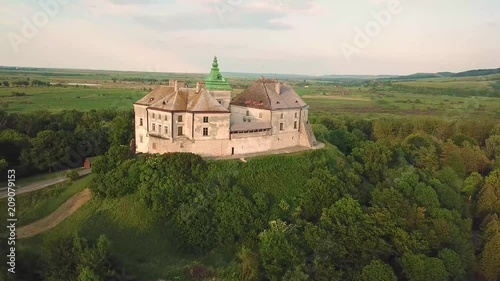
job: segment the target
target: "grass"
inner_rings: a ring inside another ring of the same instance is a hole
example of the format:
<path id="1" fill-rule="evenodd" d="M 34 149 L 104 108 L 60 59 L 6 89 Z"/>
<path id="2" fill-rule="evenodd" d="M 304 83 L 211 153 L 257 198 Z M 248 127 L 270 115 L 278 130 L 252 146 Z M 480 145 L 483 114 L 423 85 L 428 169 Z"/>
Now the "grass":
<path id="1" fill-rule="evenodd" d="M 75 183 L 68 182 L 57 184 L 53 186 L 16 196 L 16 213 L 18 220 L 18 226 L 26 225 L 44 217 L 50 214 L 58 208 L 67 200 L 72 196 L 77 193 L 88 187 L 91 177 L 90 175 L 85 177 L 74 182 Z M 4 221 L 8 218 L 6 212 L 0 212 L 0 219 Z M 7 202 L 7 198 L 2 198 L 0 201 L 1 206 L 6 206 Z"/>
<path id="2" fill-rule="evenodd" d="M 176 240 L 168 224 L 160 225 L 155 221 L 136 193 L 128 196 L 116 199 L 105 199 L 93 198 L 79 209 L 75 213 L 53 229 L 43 234 L 21 241 L 22 246 L 21 251 L 37 252 L 41 243 L 45 237 L 57 237 L 71 235 L 77 232 L 86 237 L 93 239 L 102 234 L 106 235 L 111 241 L 111 250 L 128 272 L 136 276 L 140 276 L 140 280 L 157 280 L 161 278 L 168 280 L 181 276 L 185 267 L 196 260 L 208 266 L 218 267 L 230 263 L 234 258 L 234 249 L 219 249 L 211 253 L 198 255 L 182 253 L 178 250 Z"/>
<path id="3" fill-rule="evenodd" d="M 121 89 L 117 88 L 113 89 L 106 88 L 84 87 L 57 87 L 32 87 L 0 88 L 0 109 L 9 112 L 27 112 L 41 109 L 45 109 L 50 111 L 71 110 L 80 110 L 85 111 L 93 109 L 106 109 L 110 108 L 127 109 L 131 109 L 134 102 L 143 97 L 148 92 L 140 89 Z M 25 96 L 12 96 L 12 92 L 25 93 Z"/>
<path id="4" fill-rule="evenodd" d="M 347 113 L 390 114 L 405 115 L 431 115 L 450 118 L 470 118 L 485 117 L 496 118 L 500 117 L 500 98 L 482 97 L 462 97 L 421 95 L 405 93 L 386 92 L 377 94 L 363 93 L 353 94 L 342 98 L 348 97 L 352 99 L 333 99 L 328 96 L 309 96 L 303 100 L 310 105 L 310 112 Z"/>

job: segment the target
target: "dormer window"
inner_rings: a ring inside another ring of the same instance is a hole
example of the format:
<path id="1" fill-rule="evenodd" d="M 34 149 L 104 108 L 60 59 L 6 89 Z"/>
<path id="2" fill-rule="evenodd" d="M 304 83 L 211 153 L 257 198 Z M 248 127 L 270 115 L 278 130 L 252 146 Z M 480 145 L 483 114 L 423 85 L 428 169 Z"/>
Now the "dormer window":
<path id="1" fill-rule="evenodd" d="M 154 99 L 155 98 L 150 98 L 149 100 L 151 103 Z"/>

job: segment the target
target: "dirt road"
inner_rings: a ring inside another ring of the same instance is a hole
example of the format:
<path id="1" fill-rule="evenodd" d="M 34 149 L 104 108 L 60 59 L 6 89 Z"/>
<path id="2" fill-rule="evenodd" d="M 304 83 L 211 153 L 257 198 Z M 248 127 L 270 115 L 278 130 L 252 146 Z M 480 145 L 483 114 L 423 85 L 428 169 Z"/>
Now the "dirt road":
<path id="1" fill-rule="evenodd" d="M 56 226 L 72 214 L 89 200 L 90 200 L 92 196 L 89 189 L 86 189 L 81 192 L 73 196 L 60 206 L 57 210 L 45 217 L 37 221 L 25 226 L 19 227 L 17 231 L 16 235 L 18 239 L 28 238 L 44 232 Z"/>

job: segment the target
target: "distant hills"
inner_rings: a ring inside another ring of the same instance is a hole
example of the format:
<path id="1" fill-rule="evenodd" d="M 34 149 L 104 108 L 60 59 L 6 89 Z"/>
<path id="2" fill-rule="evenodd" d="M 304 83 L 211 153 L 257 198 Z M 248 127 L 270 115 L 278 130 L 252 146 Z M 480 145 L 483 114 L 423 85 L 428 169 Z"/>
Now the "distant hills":
<path id="1" fill-rule="evenodd" d="M 289 80 L 306 80 L 329 81 L 352 80 L 376 80 L 380 79 L 387 80 L 410 80 L 436 78 L 457 77 L 480 76 L 500 73 L 500 68 L 495 69 L 484 69 L 470 70 L 456 73 L 452 72 L 424 73 L 417 73 L 409 75 L 335 75 L 336 74 L 318 76 L 314 75 L 286 74 L 274 73 L 261 73 L 227 72 L 221 72 L 226 77 L 240 77 L 250 79 L 256 79 L 263 76 L 270 79 Z M 86 72 L 115 73 L 135 73 L 139 74 L 144 73 L 159 75 L 164 74 L 172 75 L 182 73 L 172 73 L 129 71 L 103 70 L 64 69 L 56 68 L 21 67 L 10 66 L 0 66 L 0 71 L 27 71 L 40 72 L 67 71 L 71 72 L 80 71 Z M 205 75 L 201 73 L 185 73 L 182 75 Z"/>
<path id="2" fill-rule="evenodd" d="M 392 79 L 403 80 L 411 80 L 420 79 L 435 78 L 458 77 L 480 76 L 487 75 L 496 74 L 500 73 L 500 68 L 495 69 L 484 69 L 472 70 L 461 72 L 456 73 L 450 72 L 426 73 L 418 73 L 404 76 L 400 76 L 392 77 Z"/>

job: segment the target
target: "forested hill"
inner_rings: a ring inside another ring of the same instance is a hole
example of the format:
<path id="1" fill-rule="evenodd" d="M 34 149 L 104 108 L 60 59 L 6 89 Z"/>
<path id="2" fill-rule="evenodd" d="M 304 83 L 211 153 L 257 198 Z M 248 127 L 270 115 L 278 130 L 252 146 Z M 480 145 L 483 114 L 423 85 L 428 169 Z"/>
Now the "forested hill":
<path id="1" fill-rule="evenodd" d="M 327 114 L 312 116 L 310 120 L 318 139 L 328 144 L 324 149 L 289 155 L 277 155 L 239 161 L 207 161 L 196 155 L 184 153 L 139 156 L 131 154 L 127 144 L 133 127 L 126 113 L 92 111 L 82 115 L 76 112 L 48 114 L 43 118 L 19 114 L 7 114 L 0 136 L 1 146 L 8 145 L 3 166 L 34 165 L 42 171 L 56 161 L 65 161 L 72 150 L 55 150 L 50 154 L 41 152 L 65 144 L 78 150 L 77 139 L 89 140 L 95 155 L 105 153 L 95 159 L 90 187 L 94 198 L 64 223 L 33 240 L 23 241 L 15 280 L 109 280 L 113 268 L 124 268 L 139 280 L 351 280 L 356 281 L 399 280 L 416 281 L 439 280 L 471 280 L 475 275 L 490 281 L 496 281 L 500 270 L 500 219 L 500 122 L 494 119 L 450 120 L 426 116 L 369 118 Z M 1 274 L 7 272 L 2 262 Z"/>
<path id="2" fill-rule="evenodd" d="M 419 73 L 403 76 L 394 77 L 390 78 L 386 78 L 384 79 L 401 80 L 410 80 L 421 79 L 434 78 L 457 77 L 467 77 L 482 76 L 487 75 L 496 74 L 500 73 L 500 68 L 495 69 L 484 69 L 472 70 L 461 72 L 456 73 L 450 72 L 428 73 Z"/>

